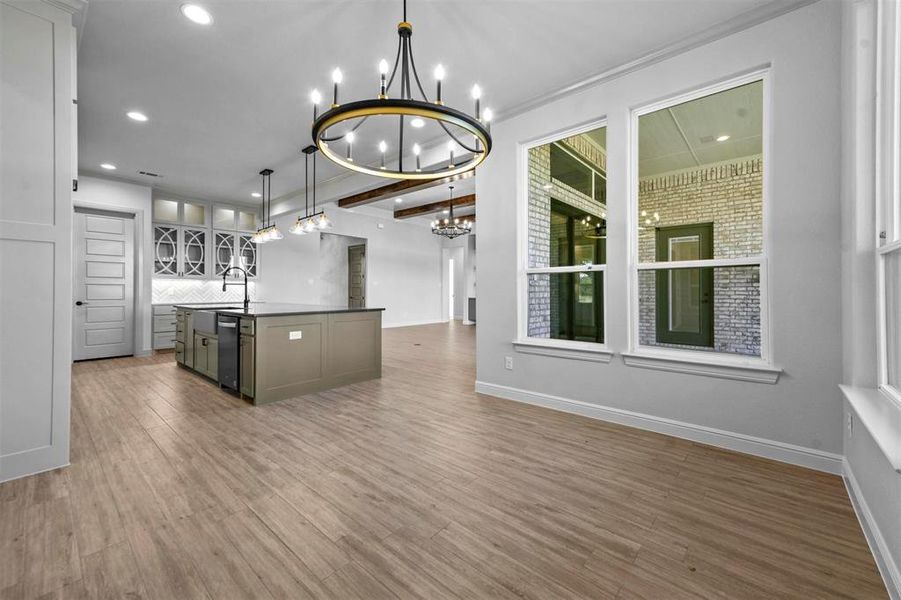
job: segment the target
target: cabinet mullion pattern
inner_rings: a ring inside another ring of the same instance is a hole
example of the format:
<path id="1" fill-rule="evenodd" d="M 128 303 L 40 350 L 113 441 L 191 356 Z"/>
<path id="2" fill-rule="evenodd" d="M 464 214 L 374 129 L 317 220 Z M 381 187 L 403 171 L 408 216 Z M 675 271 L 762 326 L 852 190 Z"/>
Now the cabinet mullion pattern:
<path id="1" fill-rule="evenodd" d="M 183 228 L 183 247 L 184 251 L 183 262 L 184 276 L 196 276 L 201 277 L 207 275 L 206 266 L 206 230 Z"/>
<path id="2" fill-rule="evenodd" d="M 169 226 L 157 225 L 154 228 L 154 275 L 177 275 L 178 262 L 177 251 L 178 245 L 177 240 L 178 228 Z"/>
<path id="3" fill-rule="evenodd" d="M 249 277 L 257 277 L 257 245 L 253 243 L 251 235 L 238 234 L 239 254 L 243 260 L 243 266 L 246 270 Z"/>
<path id="4" fill-rule="evenodd" d="M 214 263 L 215 261 L 214 273 L 216 277 L 220 277 L 228 267 L 234 254 L 234 242 L 235 234 L 228 232 L 217 232 L 214 232 Z"/>

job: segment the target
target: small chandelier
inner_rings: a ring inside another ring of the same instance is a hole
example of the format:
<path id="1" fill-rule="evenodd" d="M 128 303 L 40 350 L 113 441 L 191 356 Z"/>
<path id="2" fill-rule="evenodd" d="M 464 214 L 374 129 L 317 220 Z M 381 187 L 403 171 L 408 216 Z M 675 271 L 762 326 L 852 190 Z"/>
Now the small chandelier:
<path id="1" fill-rule="evenodd" d="M 275 172 L 271 169 L 264 169 L 259 173 L 262 177 L 263 226 L 252 236 L 251 241 L 256 244 L 262 244 L 270 241 L 283 239 L 283 235 L 275 223 L 270 223 L 269 219 L 271 212 L 271 174 Z"/>
<path id="2" fill-rule="evenodd" d="M 333 226 L 324 211 L 316 212 L 316 158 L 317 146 L 310 145 L 301 150 L 305 155 L 305 209 L 303 218 L 299 216 L 294 224 L 290 229 L 290 233 L 297 235 L 303 235 L 317 230 L 327 229 Z M 309 213 L 309 159 L 312 154 L 313 158 L 313 214 Z"/>
<path id="3" fill-rule="evenodd" d="M 587 215 L 579 221 L 583 227 L 590 228 L 582 236 L 589 239 L 606 239 L 607 235 L 606 218 L 606 211 L 603 211 L 601 215 L 601 219 L 593 221 L 591 215 Z"/>
<path id="4" fill-rule="evenodd" d="M 491 109 L 480 110 L 481 88 L 475 84 L 470 92 L 475 104 L 474 116 L 445 105 L 442 99 L 442 81 L 445 76 L 444 66 L 435 66 L 436 94 L 434 100 L 430 100 L 424 91 L 413 57 L 411 41 L 412 25 L 406 19 L 406 0 L 403 0 L 403 21 L 396 26 L 399 39 L 393 69 L 384 58 L 377 64 L 380 76 L 379 92 L 375 98 L 339 104 L 338 89 L 343 80 L 343 73 L 337 67 L 332 73 L 333 101 L 329 110 L 320 115 L 317 108 L 323 97 L 317 89 L 312 92 L 313 113 L 312 138 L 314 143 L 325 156 L 342 167 L 378 177 L 409 180 L 430 180 L 457 175 L 472 170 L 484 160 L 491 151 L 490 121 L 492 117 Z M 396 164 L 385 161 L 389 145 L 384 139 L 372 145 L 381 152 L 380 164 L 373 166 L 355 162 L 353 155 L 354 145 L 360 143 L 358 131 L 367 120 L 376 117 L 397 118 Z M 447 137 L 448 162 L 431 168 L 422 168 L 420 161 L 420 144 L 405 145 L 416 138 L 427 122 L 436 123 Z M 400 86 L 399 95 L 393 99 L 388 96 L 396 78 Z M 404 163 L 404 154 L 411 150 L 415 157 L 414 164 Z M 334 130 L 344 123 L 348 127 L 339 133 Z M 421 99 L 414 98 L 413 81 Z"/>
<path id="5" fill-rule="evenodd" d="M 462 222 L 457 218 L 454 217 L 453 208 L 453 192 L 454 186 L 449 186 L 450 193 L 449 206 L 449 217 L 442 219 L 437 219 L 431 223 L 432 232 L 437 235 L 453 239 L 459 236 L 471 233 L 472 226 L 469 220 L 464 218 Z"/>

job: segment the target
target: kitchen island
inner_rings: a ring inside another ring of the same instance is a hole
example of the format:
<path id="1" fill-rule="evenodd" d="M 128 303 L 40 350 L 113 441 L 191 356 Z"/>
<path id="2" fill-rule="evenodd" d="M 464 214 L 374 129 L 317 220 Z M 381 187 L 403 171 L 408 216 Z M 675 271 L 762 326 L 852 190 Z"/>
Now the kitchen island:
<path id="1" fill-rule="evenodd" d="M 342 306 L 260 303 L 251 305 L 246 309 L 230 306 L 200 308 L 189 305 L 176 305 L 176 360 L 182 366 L 218 382 L 221 386 L 233 388 L 256 405 L 299 396 L 357 382 L 381 377 L 381 308 L 350 308 Z"/>

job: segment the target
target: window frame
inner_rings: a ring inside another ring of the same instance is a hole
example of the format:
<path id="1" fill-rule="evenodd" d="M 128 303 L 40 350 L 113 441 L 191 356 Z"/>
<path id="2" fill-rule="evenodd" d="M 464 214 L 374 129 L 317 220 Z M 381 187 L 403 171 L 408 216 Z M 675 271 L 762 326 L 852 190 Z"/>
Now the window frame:
<path id="1" fill-rule="evenodd" d="M 876 90 L 884 90 L 883 94 L 877 94 L 875 115 L 876 123 L 875 175 L 876 219 L 875 261 L 877 290 L 877 383 L 880 391 L 901 408 L 901 389 L 890 384 L 888 377 L 888 309 L 886 279 L 886 267 L 889 257 L 901 252 L 901 167 L 898 163 L 901 158 L 901 45 L 901 8 L 894 2 L 882 0 L 876 3 L 877 15 Z"/>
<path id="2" fill-rule="evenodd" d="M 532 149 L 570 137 L 608 126 L 608 120 L 606 116 L 558 131 L 518 144 L 517 155 L 517 207 L 516 216 L 517 238 L 517 289 L 516 336 L 512 343 L 517 351 L 608 363 L 613 354 L 608 345 L 609 330 L 608 325 L 608 297 L 609 279 L 607 275 L 607 264 L 580 265 L 553 267 L 529 267 L 528 231 L 529 211 L 529 153 Z M 556 273 L 576 273 L 581 272 L 602 272 L 603 290 L 601 294 L 604 343 L 529 337 L 528 332 L 528 284 L 530 275 Z M 610 179 L 605 173 L 605 182 Z"/>
<path id="3" fill-rule="evenodd" d="M 779 369 L 774 367 L 771 344 L 772 335 L 769 311 L 771 300 L 768 278 L 768 250 L 771 245 L 772 229 L 769 222 L 770 175 L 769 162 L 772 141 L 770 122 L 772 110 L 770 67 L 765 67 L 636 107 L 630 111 L 628 144 L 627 180 L 628 194 L 626 221 L 628 233 L 629 340 L 626 364 L 649 366 L 647 359 L 660 359 L 662 369 L 669 363 L 709 364 L 724 367 L 734 366 L 773 371 L 773 384 L 778 378 Z M 760 255 L 738 258 L 711 259 L 687 261 L 665 261 L 639 262 L 639 120 L 641 116 L 757 81 L 762 83 L 762 189 L 762 246 Z M 758 267 L 760 282 L 760 332 L 761 344 L 759 357 L 749 356 L 711 350 L 697 350 L 644 345 L 640 343 L 640 299 L 639 272 L 675 268 L 738 267 L 742 266 Z"/>

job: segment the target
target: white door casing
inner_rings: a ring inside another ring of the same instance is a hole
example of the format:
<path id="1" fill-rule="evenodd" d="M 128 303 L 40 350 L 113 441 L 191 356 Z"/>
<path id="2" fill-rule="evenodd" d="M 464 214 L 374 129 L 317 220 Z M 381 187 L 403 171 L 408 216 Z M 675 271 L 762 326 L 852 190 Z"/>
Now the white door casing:
<path id="1" fill-rule="evenodd" d="M 134 218 L 130 215 L 108 212 L 77 209 L 73 221 L 74 236 L 73 335 L 73 360 L 81 360 L 130 355 L 134 354 Z"/>

